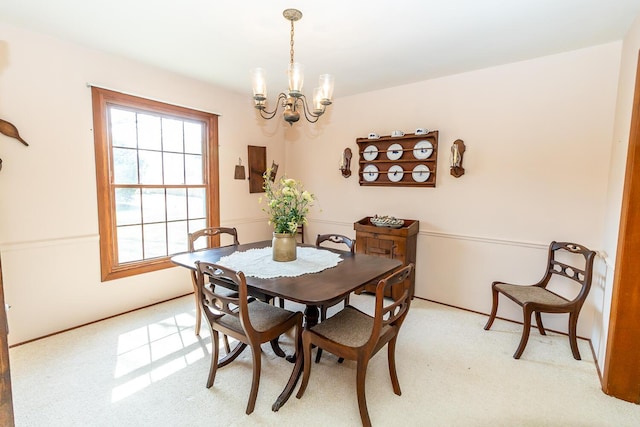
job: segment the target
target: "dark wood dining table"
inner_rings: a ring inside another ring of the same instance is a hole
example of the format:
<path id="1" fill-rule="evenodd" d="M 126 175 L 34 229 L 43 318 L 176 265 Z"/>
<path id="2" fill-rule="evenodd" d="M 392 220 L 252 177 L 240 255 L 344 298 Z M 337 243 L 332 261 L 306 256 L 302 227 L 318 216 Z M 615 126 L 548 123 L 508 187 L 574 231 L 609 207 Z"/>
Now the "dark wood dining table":
<path id="1" fill-rule="evenodd" d="M 403 265 L 399 260 L 326 248 L 317 248 L 321 250 L 328 250 L 340 254 L 342 261 L 335 266 L 316 273 L 305 274 L 295 277 L 280 277 L 265 279 L 247 276 L 246 279 L 249 290 L 295 302 L 305 305 L 304 318 L 304 328 L 310 328 L 318 323 L 319 307 L 339 301 L 365 284 L 380 279 Z M 174 255 L 170 260 L 176 264 L 194 270 L 196 261 L 216 263 L 223 257 L 236 252 L 267 247 L 271 246 L 271 240 L 207 249 Z M 272 410 L 277 411 L 288 399 L 293 391 L 302 371 L 303 358 L 298 354 L 290 379 L 285 388 L 273 405 Z"/>

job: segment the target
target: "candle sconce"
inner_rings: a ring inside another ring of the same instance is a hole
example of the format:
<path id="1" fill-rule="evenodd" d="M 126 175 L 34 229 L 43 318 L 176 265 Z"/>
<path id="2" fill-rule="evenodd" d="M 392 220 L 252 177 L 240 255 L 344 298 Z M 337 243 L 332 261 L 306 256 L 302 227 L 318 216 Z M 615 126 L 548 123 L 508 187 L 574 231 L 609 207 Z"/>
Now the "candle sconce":
<path id="1" fill-rule="evenodd" d="M 270 168 L 270 175 L 269 179 L 274 182 L 276 177 L 279 165 L 280 164 L 276 164 L 272 159 L 272 164 Z"/>
<path id="2" fill-rule="evenodd" d="M 341 157 L 340 166 L 339 168 L 341 172 L 343 177 L 347 178 L 351 176 L 350 164 L 352 156 L 352 152 L 350 148 L 346 148 L 342 154 Z"/>
<path id="3" fill-rule="evenodd" d="M 242 166 L 242 162 L 241 158 L 239 158 L 238 163 L 235 167 L 234 175 L 234 179 L 239 179 L 243 180 L 246 178 L 245 169 L 243 165 Z"/>
<path id="4" fill-rule="evenodd" d="M 451 149 L 451 157 L 450 174 L 455 177 L 458 178 L 465 174 L 465 170 L 462 166 L 463 158 L 464 153 L 466 149 L 464 142 L 459 139 L 453 142 Z"/>

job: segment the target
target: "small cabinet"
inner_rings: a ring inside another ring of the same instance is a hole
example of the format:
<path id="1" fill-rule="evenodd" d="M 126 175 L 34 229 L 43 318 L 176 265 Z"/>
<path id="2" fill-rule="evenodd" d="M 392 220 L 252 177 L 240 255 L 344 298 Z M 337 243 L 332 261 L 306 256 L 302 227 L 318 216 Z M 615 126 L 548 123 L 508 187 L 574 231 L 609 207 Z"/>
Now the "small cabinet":
<path id="1" fill-rule="evenodd" d="M 402 227 L 394 228 L 377 226 L 371 223 L 371 217 L 366 217 L 354 223 L 354 228 L 356 232 L 356 253 L 360 253 L 390 258 L 399 260 L 405 265 L 412 263 L 416 264 L 416 252 L 417 236 L 419 229 L 419 221 L 415 220 L 405 219 Z M 413 296 L 415 288 L 415 268 L 405 283 L 405 288 L 410 289 L 410 294 Z M 374 293 L 377 282 L 365 285 L 365 291 Z M 395 295 L 386 295 L 395 299 L 399 297 L 400 291 L 398 287 Z"/>

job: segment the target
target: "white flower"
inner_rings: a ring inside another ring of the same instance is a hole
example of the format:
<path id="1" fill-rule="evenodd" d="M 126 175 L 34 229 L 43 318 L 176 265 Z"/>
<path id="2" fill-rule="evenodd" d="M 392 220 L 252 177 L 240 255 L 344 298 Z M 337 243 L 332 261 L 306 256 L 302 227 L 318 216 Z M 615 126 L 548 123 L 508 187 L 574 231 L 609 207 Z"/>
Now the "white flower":
<path id="1" fill-rule="evenodd" d="M 315 200 L 313 194 L 303 188 L 302 184 L 294 179 L 283 177 L 277 183 L 270 180 L 271 171 L 267 170 L 263 176 L 264 180 L 265 199 L 267 200 L 267 205 L 263 209 L 269 216 L 269 224 L 273 225 L 275 233 L 295 233 L 299 224 L 307 224 L 307 215 L 311 206 Z"/>
<path id="2" fill-rule="evenodd" d="M 308 202 L 313 202 L 314 200 L 313 196 L 306 190 L 302 192 L 302 198 Z"/>

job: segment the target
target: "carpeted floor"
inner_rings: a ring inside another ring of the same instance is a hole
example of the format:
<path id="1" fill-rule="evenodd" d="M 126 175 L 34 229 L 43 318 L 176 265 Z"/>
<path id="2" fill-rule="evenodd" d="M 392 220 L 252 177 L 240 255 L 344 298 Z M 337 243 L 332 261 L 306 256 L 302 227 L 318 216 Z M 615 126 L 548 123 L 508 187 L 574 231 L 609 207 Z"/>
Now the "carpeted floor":
<path id="1" fill-rule="evenodd" d="M 309 386 L 302 399 L 291 398 L 278 412 L 271 412 L 271 405 L 286 383 L 293 365 L 275 356 L 268 345 L 263 346 L 261 384 L 254 413 L 248 416 L 244 414 L 251 380 L 251 358 L 248 350 L 232 364 L 219 370 L 213 388 L 205 388 L 211 345 L 206 323 L 200 339 L 193 334 L 194 315 L 193 296 L 188 296 L 13 348 L 10 353 L 16 426 L 249 426 L 258 425 L 359 426 L 360 422 L 355 392 L 355 366 L 353 362 L 337 363 L 335 356 L 325 352 L 320 364 L 313 364 Z M 395 426 L 594 426 L 640 426 L 640 406 L 612 398 L 602 393 L 591 351 L 586 340 L 579 343 L 583 361 L 573 360 L 566 336 L 552 334 L 540 337 L 535 328 L 521 360 L 511 358 L 520 338 L 521 326 L 497 319 L 491 331 L 484 331 L 485 316 L 415 299 L 399 338 L 396 358 L 402 396 L 394 395 L 388 375 L 386 350 L 379 352 L 369 365 L 367 380 L 367 400 L 373 425 Z M 369 295 L 352 296 L 352 304 L 367 308 L 373 300 Z M 282 345 L 287 354 L 292 352 L 291 338 L 285 337 Z"/>

